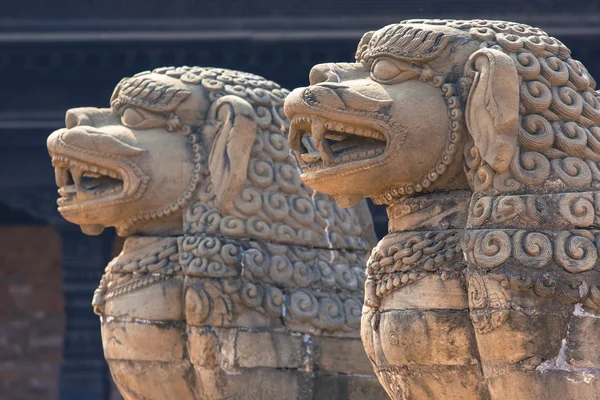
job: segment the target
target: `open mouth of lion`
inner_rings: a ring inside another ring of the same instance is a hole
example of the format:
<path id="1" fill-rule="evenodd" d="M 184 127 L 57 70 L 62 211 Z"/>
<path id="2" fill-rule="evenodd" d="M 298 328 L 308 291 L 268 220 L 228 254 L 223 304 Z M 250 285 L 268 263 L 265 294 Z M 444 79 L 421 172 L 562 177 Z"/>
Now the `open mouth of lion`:
<path id="1" fill-rule="evenodd" d="M 94 165 L 68 157 L 59 155 L 55 155 L 52 159 L 52 163 L 55 169 L 55 178 L 57 186 L 59 187 L 58 192 L 61 197 L 57 201 L 60 211 L 65 211 L 73 205 L 80 205 L 91 202 L 103 202 L 108 201 L 118 196 L 123 192 L 124 184 L 123 178 L 117 171 Z"/>
<path id="2" fill-rule="evenodd" d="M 292 148 L 296 153 L 302 172 L 309 172 L 349 163 L 376 158 L 383 154 L 387 144 L 385 134 L 367 127 L 344 123 L 327 119 L 320 116 L 302 115 L 297 115 L 292 118 L 290 128 L 289 141 Z M 313 147 L 309 142 L 303 139 L 308 136 L 312 138 Z"/>

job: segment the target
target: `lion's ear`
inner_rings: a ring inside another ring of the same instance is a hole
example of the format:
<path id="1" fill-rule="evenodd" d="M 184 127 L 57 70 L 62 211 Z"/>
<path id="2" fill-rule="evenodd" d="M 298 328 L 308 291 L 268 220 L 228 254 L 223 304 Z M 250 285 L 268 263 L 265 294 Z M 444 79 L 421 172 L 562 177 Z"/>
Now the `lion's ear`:
<path id="1" fill-rule="evenodd" d="M 246 101 L 236 96 L 228 95 L 220 98 L 213 103 L 208 113 L 208 120 L 215 124 L 217 129 L 209 157 L 208 164 L 211 180 L 216 198 L 216 204 L 222 213 L 228 211 L 233 204 L 233 200 L 241 189 L 246 178 L 250 154 L 255 140 L 257 127 L 256 114 L 252 106 Z"/>
<path id="2" fill-rule="evenodd" d="M 499 50 L 484 48 L 472 54 L 467 65 L 467 74 L 473 76 L 473 81 L 467 101 L 466 112 L 466 121 L 468 129 L 483 159 L 493 168 L 500 173 L 507 170 L 514 155 L 517 150 L 517 141 L 519 118 L 519 85 L 517 71 L 511 58 Z"/>

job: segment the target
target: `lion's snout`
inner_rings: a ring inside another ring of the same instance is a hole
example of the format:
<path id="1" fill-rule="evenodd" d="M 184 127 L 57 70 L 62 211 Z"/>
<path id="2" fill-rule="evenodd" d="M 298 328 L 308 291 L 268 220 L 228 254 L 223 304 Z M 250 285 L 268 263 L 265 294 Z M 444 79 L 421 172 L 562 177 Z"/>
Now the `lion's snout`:
<path id="1" fill-rule="evenodd" d="M 82 107 L 68 110 L 65 117 L 65 125 L 67 129 L 73 128 L 79 126 L 90 126 L 99 128 L 100 127 L 110 125 L 115 125 L 120 123 L 119 119 L 112 109 L 108 108 Z"/>

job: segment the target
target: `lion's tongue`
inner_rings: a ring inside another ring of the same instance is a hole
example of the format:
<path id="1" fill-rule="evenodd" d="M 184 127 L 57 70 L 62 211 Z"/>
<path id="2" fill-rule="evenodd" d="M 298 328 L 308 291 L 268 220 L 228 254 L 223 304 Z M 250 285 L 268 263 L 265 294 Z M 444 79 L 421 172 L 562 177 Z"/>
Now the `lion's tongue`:
<path id="1" fill-rule="evenodd" d="M 353 136 L 351 136 L 344 139 L 333 144 L 330 144 L 325 140 L 328 143 L 326 144 L 331 152 L 339 152 L 343 150 L 359 146 L 365 143 L 364 138 Z M 302 159 L 307 163 L 312 164 L 320 162 L 322 158 L 320 152 L 310 152 L 301 155 Z"/>

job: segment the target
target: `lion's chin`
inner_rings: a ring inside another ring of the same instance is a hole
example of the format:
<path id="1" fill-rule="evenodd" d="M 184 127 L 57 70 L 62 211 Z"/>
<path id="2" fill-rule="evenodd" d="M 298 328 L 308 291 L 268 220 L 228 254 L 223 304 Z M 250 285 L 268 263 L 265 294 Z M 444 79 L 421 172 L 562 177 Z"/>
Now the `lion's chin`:
<path id="1" fill-rule="evenodd" d="M 81 229 L 84 234 L 92 236 L 96 236 L 101 234 L 104 230 L 104 225 L 98 224 L 85 224 L 80 226 Z"/>

